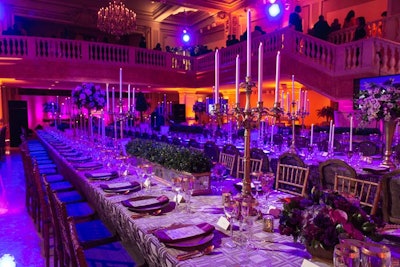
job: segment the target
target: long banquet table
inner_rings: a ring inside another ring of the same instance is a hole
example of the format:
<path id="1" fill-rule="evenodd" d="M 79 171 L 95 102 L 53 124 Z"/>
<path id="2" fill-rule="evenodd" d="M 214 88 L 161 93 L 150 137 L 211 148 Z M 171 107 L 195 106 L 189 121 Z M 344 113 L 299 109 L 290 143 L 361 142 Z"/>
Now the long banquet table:
<path id="1" fill-rule="evenodd" d="M 304 259 L 312 259 L 302 244 L 293 242 L 293 237 L 279 235 L 277 228 L 279 222 L 275 219 L 275 230 L 273 234 L 262 231 L 262 222 L 258 220 L 255 224 L 254 236 L 257 248 L 251 249 L 243 247 L 227 248 L 222 245 L 226 238 L 228 238 L 229 232 L 217 227 L 214 233 L 213 243 L 215 248 L 211 254 L 182 261 L 177 260 L 177 255 L 184 253 L 184 250 L 167 247 L 152 234 L 154 230 L 164 228 L 176 224 L 197 224 L 205 222 L 216 226 L 218 220 L 223 214 L 221 196 L 192 196 L 192 213 L 183 211 L 179 212 L 172 210 L 156 216 L 132 217 L 135 213 L 128 210 L 120 202 L 142 193 L 139 192 L 127 195 L 109 195 L 101 189 L 100 184 L 108 183 L 110 184 L 137 180 L 134 174 L 107 181 L 89 180 L 85 175 L 85 171 L 77 171 L 46 139 L 49 135 L 47 131 L 42 131 L 37 134 L 47 148 L 62 174 L 74 184 L 77 189 L 81 191 L 97 211 L 104 222 L 119 234 L 124 244 L 133 247 L 137 247 L 145 258 L 149 266 L 211 266 L 268 266 L 301 266 Z M 157 180 L 157 185 L 153 186 L 149 194 L 158 195 L 162 194 L 167 195 L 172 200 L 175 194 L 161 180 Z M 332 263 L 317 259 L 312 261 L 317 262 L 319 266 L 331 266 Z M 276 199 L 281 196 L 277 193 L 271 197 Z M 275 205 L 279 205 L 279 201 L 272 201 Z"/>

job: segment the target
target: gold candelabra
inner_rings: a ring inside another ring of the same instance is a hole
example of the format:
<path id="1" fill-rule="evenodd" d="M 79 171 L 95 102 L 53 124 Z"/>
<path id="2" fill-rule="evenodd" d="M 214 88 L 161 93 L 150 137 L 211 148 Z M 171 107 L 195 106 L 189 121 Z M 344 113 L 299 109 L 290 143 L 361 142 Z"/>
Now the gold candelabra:
<path id="1" fill-rule="evenodd" d="M 298 103 L 297 102 L 293 100 L 291 103 L 292 108 L 292 112 L 291 113 L 289 108 L 287 114 L 292 124 L 292 138 L 291 145 L 289 149 L 289 152 L 292 153 L 296 153 L 295 134 L 295 123 L 300 117 L 302 121 L 302 128 L 304 128 L 304 121 L 305 117 L 309 115 L 309 112 L 304 108 L 300 108 L 296 110 L 296 105 L 298 105 Z"/>
<path id="2" fill-rule="evenodd" d="M 252 123 L 255 122 L 258 126 L 263 116 L 267 115 L 270 111 L 268 109 L 263 107 L 263 101 L 259 101 L 256 108 L 250 108 L 250 98 L 252 93 L 252 89 L 256 85 L 251 81 L 251 77 L 247 76 L 245 82 L 241 84 L 241 88 L 245 88 L 246 97 L 246 101 L 245 108 L 240 108 L 239 102 L 234 109 L 234 115 L 237 119 L 238 127 L 243 126 L 244 130 L 244 158 L 243 162 L 244 166 L 244 174 L 242 182 L 243 183 L 242 190 L 242 197 L 251 197 L 251 190 L 250 167 L 250 135 Z"/>

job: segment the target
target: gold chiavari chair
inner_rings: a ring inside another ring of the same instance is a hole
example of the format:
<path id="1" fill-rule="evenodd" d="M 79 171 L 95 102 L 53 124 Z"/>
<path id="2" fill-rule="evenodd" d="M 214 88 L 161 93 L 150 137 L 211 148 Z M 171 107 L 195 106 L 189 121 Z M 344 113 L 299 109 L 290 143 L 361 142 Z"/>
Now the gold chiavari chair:
<path id="1" fill-rule="evenodd" d="M 302 167 L 293 165 L 289 165 L 278 162 L 277 172 L 275 186 L 277 190 L 289 193 L 300 196 L 306 196 L 307 183 L 309 175 L 309 167 Z"/>

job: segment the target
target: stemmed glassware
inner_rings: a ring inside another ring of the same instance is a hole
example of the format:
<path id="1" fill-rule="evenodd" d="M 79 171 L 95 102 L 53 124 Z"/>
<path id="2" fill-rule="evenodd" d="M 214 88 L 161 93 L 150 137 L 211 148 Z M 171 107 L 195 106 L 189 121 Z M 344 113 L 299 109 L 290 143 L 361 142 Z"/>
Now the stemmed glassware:
<path id="1" fill-rule="evenodd" d="M 252 198 L 247 198 L 243 200 L 241 208 L 241 213 L 247 225 L 249 233 L 248 243 L 248 247 L 251 248 L 255 248 L 253 237 L 254 224 L 255 222 L 258 218 L 259 217 L 258 204 L 257 200 L 256 200 Z"/>
<path id="2" fill-rule="evenodd" d="M 194 188 L 194 184 L 195 180 L 193 177 L 189 176 L 183 178 L 183 189 L 185 193 L 186 201 L 186 209 L 188 213 L 191 213 L 191 199 L 193 192 Z"/>
<path id="3" fill-rule="evenodd" d="M 265 195 L 264 197 L 265 201 L 265 204 L 268 205 L 268 199 L 270 195 L 273 191 L 275 182 L 275 177 L 274 173 L 265 173 L 260 177 L 262 189 Z"/>
<path id="4" fill-rule="evenodd" d="M 238 219 L 240 211 L 239 210 L 239 206 L 237 202 L 230 196 L 229 198 L 224 201 L 224 211 L 225 215 L 229 221 L 230 225 L 230 237 L 228 241 L 224 243 L 225 247 L 232 248 L 236 247 L 238 245 L 234 242 L 233 237 L 233 229 L 234 219 Z"/>
<path id="5" fill-rule="evenodd" d="M 179 208 L 180 204 L 179 196 L 181 189 L 182 182 L 182 178 L 180 177 L 174 177 L 176 178 L 172 178 L 172 189 L 175 193 L 175 212 L 179 212 Z"/>

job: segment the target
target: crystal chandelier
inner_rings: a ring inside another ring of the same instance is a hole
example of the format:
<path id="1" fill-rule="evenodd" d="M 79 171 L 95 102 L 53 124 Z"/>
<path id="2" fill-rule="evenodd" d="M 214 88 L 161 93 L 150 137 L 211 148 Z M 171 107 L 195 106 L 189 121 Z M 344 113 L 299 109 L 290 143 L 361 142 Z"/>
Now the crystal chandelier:
<path id="1" fill-rule="evenodd" d="M 108 7 L 103 7 L 98 11 L 98 15 L 97 26 L 100 30 L 110 34 L 118 37 L 129 34 L 133 33 L 136 28 L 136 13 L 126 7 L 124 3 L 114 1 L 109 3 Z"/>

